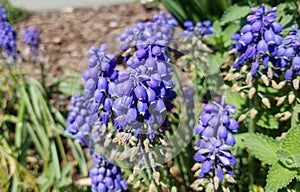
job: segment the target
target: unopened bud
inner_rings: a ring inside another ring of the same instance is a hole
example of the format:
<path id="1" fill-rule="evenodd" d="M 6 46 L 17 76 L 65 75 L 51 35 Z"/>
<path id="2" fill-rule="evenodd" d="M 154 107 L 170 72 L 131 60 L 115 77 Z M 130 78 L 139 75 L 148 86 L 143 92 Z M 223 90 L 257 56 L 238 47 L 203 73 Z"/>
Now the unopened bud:
<path id="1" fill-rule="evenodd" d="M 240 117 L 238 118 L 238 122 L 241 122 L 246 119 L 247 116 L 244 114 L 240 115 Z"/>
<path id="2" fill-rule="evenodd" d="M 191 169 L 192 171 L 196 171 L 196 170 L 200 169 L 201 165 L 200 163 L 195 163 Z"/>
<path id="3" fill-rule="evenodd" d="M 254 119 L 257 113 L 257 110 L 253 108 L 253 109 L 250 110 L 250 118 L 253 119 Z"/>
<path id="4" fill-rule="evenodd" d="M 246 79 L 246 81 L 245 81 L 248 85 L 252 83 L 252 74 L 250 73 L 248 73 Z"/>
<path id="5" fill-rule="evenodd" d="M 282 81 L 278 84 L 278 88 L 281 89 L 285 86 L 286 82 L 287 81 Z"/>
<path id="6" fill-rule="evenodd" d="M 242 77 L 240 73 L 235 73 L 233 77 L 233 80 L 238 80 Z"/>
<path id="7" fill-rule="evenodd" d="M 284 96 L 280 97 L 277 101 L 276 106 L 280 106 L 285 100 L 286 96 Z"/>
<path id="8" fill-rule="evenodd" d="M 264 98 L 263 97 L 262 102 L 269 110 L 271 107 L 271 106 L 270 102 L 268 98 Z"/>
<path id="9" fill-rule="evenodd" d="M 134 189 L 138 188 L 140 185 L 140 180 L 139 180 L 136 182 L 135 183 L 133 186 Z"/>
<path id="10" fill-rule="evenodd" d="M 295 79 L 292 81 L 294 89 L 297 90 L 299 89 L 299 79 Z"/>
<path id="11" fill-rule="evenodd" d="M 219 184 L 220 180 L 219 180 L 218 176 L 215 176 L 213 179 L 214 183 L 213 181 L 215 190 L 217 190 L 219 188 Z"/>
<path id="12" fill-rule="evenodd" d="M 242 98 L 246 98 L 246 94 L 243 90 L 241 93 L 240 91 L 240 95 Z"/>
<path id="13" fill-rule="evenodd" d="M 291 113 L 288 111 L 287 111 L 283 113 L 283 117 L 280 118 L 280 121 L 284 121 L 288 120 L 291 116 Z"/>
<path id="14" fill-rule="evenodd" d="M 256 89 L 253 87 L 251 88 L 250 89 L 248 93 L 249 100 L 250 98 L 251 100 L 256 92 Z"/>
<path id="15" fill-rule="evenodd" d="M 153 177 L 156 183 L 159 184 L 160 182 L 160 173 L 156 171 L 153 173 Z"/>
<path id="16" fill-rule="evenodd" d="M 145 139 L 143 143 L 144 144 L 145 152 L 147 152 L 148 154 L 149 150 L 149 141 L 150 143 L 149 139 Z"/>
<path id="17" fill-rule="evenodd" d="M 269 86 L 269 81 L 267 76 L 266 75 L 262 75 L 261 78 L 265 85 L 268 86 Z"/>
<path id="18" fill-rule="evenodd" d="M 206 187 L 206 188 L 205 192 L 213 192 L 214 191 L 214 187 L 212 183 L 208 183 Z"/>
<path id="19" fill-rule="evenodd" d="M 267 70 L 267 75 L 269 79 L 272 79 L 273 75 L 273 71 L 269 66 Z"/>
<path id="20" fill-rule="evenodd" d="M 237 84 L 233 84 L 231 90 L 232 93 L 238 92 L 240 90 Z"/>
<path id="21" fill-rule="evenodd" d="M 278 119 L 284 115 L 282 113 L 278 113 L 273 116 L 277 119 Z"/>
<path id="22" fill-rule="evenodd" d="M 272 81 L 272 86 L 274 89 L 278 89 L 278 90 L 283 88 L 286 82 L 284 81 L 283 81 L 278 84 L 273 80 Z"/>
<path id="23" fill-rule="evenodd" d="M 288 100 L 289 104 L 292 104 L 294 101 L 296 97 L 294 93 L 293 92 L 288 95 Z"/>
<path id="24" fill-rule="evenodd" d="M 247 65 L 243 65 L 242 69 L 241 67 L 241 72 L 244 73 L 248 72 L 247 71 L 248 66 Z"/>

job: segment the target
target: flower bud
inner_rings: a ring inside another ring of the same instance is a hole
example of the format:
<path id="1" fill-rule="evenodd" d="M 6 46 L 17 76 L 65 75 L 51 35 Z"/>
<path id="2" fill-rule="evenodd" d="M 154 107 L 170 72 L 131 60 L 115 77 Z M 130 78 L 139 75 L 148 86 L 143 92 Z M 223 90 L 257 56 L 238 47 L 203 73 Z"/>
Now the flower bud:
<path id="1" fill-rule="evenodd" d="M 269 86 L 269 81 L 266 75 L 262 75 L 261 78 L 265 85 L 268 86 Z"/>
<path id="2" fill-rule="evenodd" d="M 300 57 L 296 56 L 297 57 L 294 57 L 292 61 L 292 66 L 293 64 L 294 69 L 299 70 L 300 68 Z"/>
<path id="3" fill-rule="evenodd" d="M 267 71 L 267 75 L 269 79 L 272 79 L 273 77 L 274 72 L 273 71 L 271 67 L 268 67 Z"/>
<path id="4" fill-rule="evenodd" d="M 257 113 L 258 113 L 256 109 L 254 109 L 254 108 L 250 110 L 250 118 L 253 119 L 254 119 Z"/>
<path id="5" fill-rule="evenodd" d="M 249 100 L 250 98 L 251 100 L 256 92 L 256 89 L 253 87 L 251 87 L 248 93 Z"/>
<path id="6" fill-rule="evenodd" d="M 241 122 L 246 119 L 247 116 L 244 114 L 240 115 L 240 117 L 238 118 L 238 122 Z"/>
<path id="7" fill-rule="evenodd" d="M 250 73 L 248 73 L 246 77 L 245 83 L 246 82 L 249 86 L 252 82 L 252 74 Z"/>
<path id="8" fill-rule="evenodd" d="M 259 63 L 257 62 L 253 62 L 251 68 L 251 74 L 254 75 L 258 72 L 259 68 Z"/>
<path id="9" fill-rule="evenodd" d="M 297 79 L 295 79 L 292 81 L 294 89 L 297 90 L 299 89 L 299 80 Z"/>
<path id="10" fill-rule="evenodd" d="M 292 91 L 288 96 L 288 100 L 289 104 L 292 104 L 294 101 L 296 97 L 294 93 Z"/>
<path id="11" fill-rule="evenodd" d="M 293 73 L 293 69 L 289 69 L 287 70 L 286 70 L 284 78 L 286 79 L 284 80 L 288 80 L 292 79 Z"/>
<path id="12" fill-rule="evenodd" d="M 252 42 L 253 38 L 253 34 L 250 32 L 245 33 L 242 37 L 241 37 L 239 42 L 244 46 L 248 45 Z"/>
<path id="13" fill-rule="evenodd" d="M 140 100 L 145 100 L 147 96 L 146 90 L 143 86 L 139 85 L 135 87 L 134 92 L 136 97 Z"/>
<path id="14" fill-rule="evenodd" d="M 271 107 L 271 106 L 270 102 L 268 98 L 264 98 L 263 97 L 262 102 L 269 110 Z"/>
<path id="15" fill-rule="evenodd" d="M 278 120 L 283 121 L 284 121 L 288 120 L 291 116 L 292 115 L 291 112 L 287 111 L 285 112 L 284 112 L 282 117 Z"/>
<path id="16" fill-rule="evenodd" d="M 253 32 L 259 32 L 261 29 L 262 24 L 261 21 L 255 21 L 251 26 L 252 33 Z"/>
<path id="17" fill-rule="evenodd" d="M 275 34 L 276 33 L 277 34 L 281 32 L 282 30 L 282 26 L 278 21 L 277 23 L 276 21 L 272 23 L 272 28 Z"/>
<path id="18" fill-rule="evenodd" d="M 270 30 L 266 30 L 264 36 L 264 37 L 266 41 L 269 45 L 275 44 L 275 36 L 274 32 Z"/>
<path id="19" fill-rule="evenodd" d="M 284 96 L 280 97 L 277 101 L 276 106 L 280 106 L 285 100 L 286 96 Z"/>
<path id="20" fill-rule="evenodd" d="M 268 46 L 265 40 L 263 40 L 263 39 L 259 41 L 256 48 L 257 48 L 258 53 L 263 54 L 265 54 L 268 48 Z"/>

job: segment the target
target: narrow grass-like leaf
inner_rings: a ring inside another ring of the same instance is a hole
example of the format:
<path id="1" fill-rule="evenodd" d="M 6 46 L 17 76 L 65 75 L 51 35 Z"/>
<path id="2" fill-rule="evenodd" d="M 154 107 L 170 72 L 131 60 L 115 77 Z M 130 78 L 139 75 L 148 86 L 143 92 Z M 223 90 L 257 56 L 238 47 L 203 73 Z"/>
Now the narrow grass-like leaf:
<path id="1" fill-rule="evenodd" d="M 55 175 L 57 180 L 59 180 L 61 177 L 60 165 L 57 152 L 56 145 L 54 141 L 52 140 L 50 144 L 51 152 L 52 161 L 55 171 Z"/>

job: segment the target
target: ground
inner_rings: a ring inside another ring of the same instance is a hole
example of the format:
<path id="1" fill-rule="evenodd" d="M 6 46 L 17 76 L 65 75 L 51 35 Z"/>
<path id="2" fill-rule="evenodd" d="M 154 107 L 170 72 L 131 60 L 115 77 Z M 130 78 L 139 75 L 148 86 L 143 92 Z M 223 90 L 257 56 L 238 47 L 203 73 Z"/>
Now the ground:
<path id="1" fill-rule="evenodd" d="M 157 8 L 148 10 L 140 4 L 126 4 L 124 5 L 110 6 L 95 8 L 74 9 L 70 8 L 62 11 L 34 13 L 32 16 L 16 25 L 16 29 L 18 34 L 18 39 L 22 38 L 23 28 L 28 26 L 37 28 L 40 33 L 41 41 L 41 54 L 45 68 L 50 77 L 57 78 L 72 74 L 78 68 L 81 61 L 89 48 L 102 39 L 106 39 L 107 35 L 121 28 L 135 24 L 137 21 L 151 19 L 154 13 L 158 12 Z M 19 50 L 25 50 L 24 45 L 20 43 Z"/>

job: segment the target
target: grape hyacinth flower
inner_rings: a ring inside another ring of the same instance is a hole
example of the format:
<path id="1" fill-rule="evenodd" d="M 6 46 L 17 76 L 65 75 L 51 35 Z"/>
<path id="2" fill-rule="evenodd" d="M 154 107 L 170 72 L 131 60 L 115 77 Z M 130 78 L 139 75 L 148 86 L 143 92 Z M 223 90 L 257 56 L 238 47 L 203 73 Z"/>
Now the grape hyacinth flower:
<path id="1" fill-rule="evenodd" d="M 215 102 L 211 104 L 205 104 L 202 110 L 204 110 L 200 116 L 200 123 L 194 127 L 194 133 L 202 136 L 197 143 L 196 147 L 197 151 L 194 157 L 196 161 L 202 164 L 200 170 L 199 178 L 202 178 L 206 175 L 213 170 L 215 177 L 216 175 L 221 182 L 224 178 L 224 171 L 232 175 L 234 174 L 232 167 L 237 163 L 235 158 L 232 156 L 228 146 L 232 146 L 236 143 L 232 132 L 236 132 L 238 130 L 239 126 L 237 121 L 229 116 L 231 114 L 235 114 L 236 110 L 234 106 L 229 104 L 225 105 L 225 100 L 223 96 L 221 104 Z"/>
<path id="2" fill-rule="evenodd" d="M 39 33 L 37 29 L 35 28 L 25 28 L 24 31 L 23 35 L 23 39 L 26 45 L 28 45 L 30 48 L 30 52 L 32 55 L 36 53 L 39 47 L 40 41 Z"/>
<path id="3" fill-rule="evenodd" d="M 295 25 L 294 27 L 293 25 L 292 30 L 290 33 L 284 40 L 282 48 L 280 48 L 280 53 L 282 56 L 281 60 L 282 59 L 286 61 L 286 62 L 290 64 L 288 67 L 290 68 L 286 70 L 285 75 L 285 79 L 288 80 L 292 79 L 294 74 L 298 73 L 299 76 L 300 74 L 300 31 Z M 281 53 L 282 51 L 282 55 Z"/>
<path id="4" fill-rule="evenodd" d="M 280 35 L 282 28 L 281 24 L 279 22 L 275 21 L 277 8 L 273 7 L 266 11 L 264 3 L 260 8 L 252 8 L 250 9 L 253 14 L 247 17 L 248 24 L 244 25 L 242 29 L 241 34 L 234 34 L 231 38 L 236 41 L 235 47 L 237 52 L 241 54 L 238 59 L 233 66 L 235 68 L 239 68 L 243 66 L 246 61 L 251 63 L 251 75 L 255 75 L 259 69 L 261 62 L 266 69 L 269 61 L 276 67 L 284 67 L 288 64 L 283 60 L 277 58 L 279 47 L 282 43 L 282 38 Z"/>
<path id="5" fill-rule="evenodd" d="M 92 134 L 91 134 L 93 127 L 96 123 L 98 117 L 97 113 L 98 109 L 93 106 L 93 102 L 85 99 L 83 95 L 77 94 L 78 95 L 74 95 L 71 99 L 71 103 L 70 112 L 66 120 L 70 123 L 69 124 L 66 129 L 66 132 L 70 134 L 75 136 L 76 140 L 80 143 L 84 144 L 92 150 L 94 142 L 93 144 L 94 139 L 92 138 L 98 137 Z"/>
<path id="6" fill-rule="evenodd" d="M 76 136 L 77 140 L 85 144 L 92 150 L 95 143 L 99 144 L 99 136 L 102 130 L 107 127 L 109 119 L 110 119 L 113 102 L 112 97 L 112 93 L 114 89 L 115 81 L 119 73 L 114 69 L 116 65 L 114 60 L 114 55 L 105 53 L 108 48 L 106 44 L 102 44 L 99 48 L 95 46 L 89 50 L 89 56 L 88 64 L 89 68 L 82 73 L 82 78 L 84 82 L 84 95 L 75 95 L 72 99 L 72 105 L 68 119 L 70 124 L 67 128 L 67 132 Z"/>
<path id="7" fill-rule="evenodd" d="M 89 174 L 90 179 L 91 177 L 92 185 L 92 191 L 95 192 L 110 192 L 114 191 L 117 192 L 126 191 L 127 189 L 127 185 L 126 181 L 122 176 L 120 168 L 115 165 L 111 163 L 100 155 L 98 154 L 94 154 L 93 157 L 93 167 L 90 169 Z"/>
<path id="8" fill-rule="evenodd" d="M 7 22 L 8 22 L 7 14 L 6 9 L 5 9 L 3 4 L 1 2 L 0 5 L 0 23 Z"/>
<path id="9" fill-rule="evenodd" d="M 5 58 L 9 57 L 16 58 L 16 33 L 12 26 L 12 25 L 7 22 L 1 22 L 0 25 L 0 46 L 3 50 L 5 55 Z"/>
<path id="10" fill-rule="evenodd" d="M 117 97 L 113 104 L 113 109 L 115 117 L 114 122 L 115 129 L 121 131 L 132 131 L 135 137 L 139 138 L 142 133 L 147 132 L 150 140 L 153 141 L 155 135 L 160 133 L 155 131 L 155 128 L 159 129 L 162 125 L 166 123 L 166 112 L 172 108 L 172 101 L 176 95 L 172 88 L 174 87 L 174 83 L 172 80 L 172 69 L 169 63 L 169 59 L 165 54 L 160 46 L 156 45 L 149 45 L 149 47 L 145 49 L 139 49 L 134 56 L 127 61 L 128 65 L 131 69 L 119 71 L 118 81 L 117 79 L 114 93 Z"/>
<path id="11" fill-rule="evenodd" d="M 174 28 L 178 23 L 175 18 L 173 18 L 171 14 L 165 15 L 163 11 L 153 17 L 154 21 L 140 22 L 133 26 L 126 29 L 119 37 L 121 43 L 120 50 L 123 51 L 127 50 L 130 47 L 136 47 L 137 49 L 144 48 L 148 47 L 148 45 L 155 44 L 164 47 L 173 39 L 174 32 Z"/>
<path id="12" fill-rule="evenodd" d="M 182 32 L 181 36 L 183 36 L 189 38 L 193 37 L 194 36 L 198 37 L 199 35 L 204 36 L 204 35 L 213 34 L 214 30 L 212 24 L 210 20 L 208 20 L 201 22 L 197 22 L 195 26 L 194 25 L 192 21 L 185 21 L 184 23 L 185 31 Z"/>

